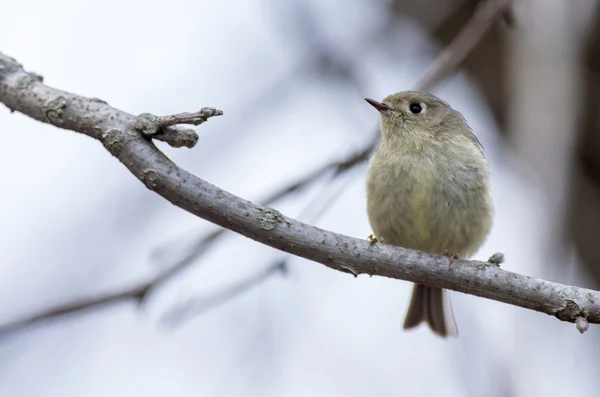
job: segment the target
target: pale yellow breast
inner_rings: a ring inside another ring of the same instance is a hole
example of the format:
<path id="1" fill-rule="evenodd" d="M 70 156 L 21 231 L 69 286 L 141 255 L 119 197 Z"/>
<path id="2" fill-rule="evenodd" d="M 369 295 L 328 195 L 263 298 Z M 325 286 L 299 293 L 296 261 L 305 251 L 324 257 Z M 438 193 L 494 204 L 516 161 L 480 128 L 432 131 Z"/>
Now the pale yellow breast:
<path id="1" fill-rule="evenodd" d="M 446 163 L 442 152 L 437 156 L 398 155 L 397 151 L 389 154 L 384 146 L 377 151 L 369 166 L 367 178 L 367 212 L 374 233 L 386 243 L 439 254 L 446 250 L 457 253 L 462 256 L 473 254 L 483 242 L 490 229 L 492 209 L 489 194 L 489 182 L 479 172 L 481 166 L 475 152 L 458 162 Z"/>

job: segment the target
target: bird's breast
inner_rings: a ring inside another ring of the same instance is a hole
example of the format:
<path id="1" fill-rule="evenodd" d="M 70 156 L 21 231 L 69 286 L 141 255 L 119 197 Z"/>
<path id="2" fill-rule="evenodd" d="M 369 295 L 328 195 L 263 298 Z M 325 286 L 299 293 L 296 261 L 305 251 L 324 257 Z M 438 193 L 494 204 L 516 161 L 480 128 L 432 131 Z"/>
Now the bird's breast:
<path id="1" fill-rule="evenodd" d="M 370 163 L 367 178 L 367 210 L 373 232 L 387 243 L 428 252 L 437 253 L 447 250 L 463 255 L 469 255 L 478 248 L 489 231 L 492 211 L 485 162 L 479 164 L 475 158 L 460 162 L 447 161 L 443 155 L 435 156 L 404 155 L 393 157 L 377 152 Z"/>

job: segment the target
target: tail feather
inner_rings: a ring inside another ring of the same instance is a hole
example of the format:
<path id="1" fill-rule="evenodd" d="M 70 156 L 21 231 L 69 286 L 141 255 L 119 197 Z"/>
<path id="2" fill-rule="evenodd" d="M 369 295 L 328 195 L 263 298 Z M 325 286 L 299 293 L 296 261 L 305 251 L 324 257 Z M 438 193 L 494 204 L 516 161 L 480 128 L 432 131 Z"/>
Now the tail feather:
<path id="1" fill-rule="evenodd" d="M 448 337 L 457 336 L 458 332 L 451 306 L 446 291 L 440 288 L 427 287 L 419 284 L 415 284 L 407 313 L 405 318 L 404 329 L 410 329 L 418 326 L 423 322 L 427 323 L 434 333 L 442 337 Z"/>

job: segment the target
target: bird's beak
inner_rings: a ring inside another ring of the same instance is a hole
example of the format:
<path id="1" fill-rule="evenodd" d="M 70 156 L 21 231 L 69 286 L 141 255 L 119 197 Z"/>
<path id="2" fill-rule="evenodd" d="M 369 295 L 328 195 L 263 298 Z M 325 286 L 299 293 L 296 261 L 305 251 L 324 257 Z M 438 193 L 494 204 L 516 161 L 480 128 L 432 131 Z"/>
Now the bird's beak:
<path id="1" fill-rule="evenodd" d="M 392 109 L 391 108 L 390 106 L 384 103 L 376 101 L 372 99 L 368 98 L 364 98 L 366 101 L 376 109 L 381 112 L 388 110 Z"/>

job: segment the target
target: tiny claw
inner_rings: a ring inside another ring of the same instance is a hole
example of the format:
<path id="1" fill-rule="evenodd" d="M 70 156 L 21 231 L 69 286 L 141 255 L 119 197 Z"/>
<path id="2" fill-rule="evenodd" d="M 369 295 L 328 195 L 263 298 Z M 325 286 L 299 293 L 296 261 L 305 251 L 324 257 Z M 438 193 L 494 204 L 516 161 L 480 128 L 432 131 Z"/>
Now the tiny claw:
<path id="1" fill-rule="evenodd" d="M 367 238 L 370 242 L 368 249 L 368 251 L 371 251 L 372 246 L 379 242 L 377 238 L 372 234 L 370 234 Z"/>
<path id="2" fill-rule="evenodd" d="M 451 267 L 454 262 L 460 259 L 460 256 L 456 253 L 450 253 L 446 248 L 441 255 L 445 256 L 449 258 L 449 262 L 448 269 L 449 271 Z"/>

